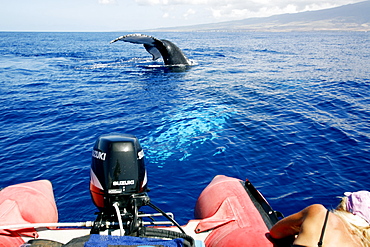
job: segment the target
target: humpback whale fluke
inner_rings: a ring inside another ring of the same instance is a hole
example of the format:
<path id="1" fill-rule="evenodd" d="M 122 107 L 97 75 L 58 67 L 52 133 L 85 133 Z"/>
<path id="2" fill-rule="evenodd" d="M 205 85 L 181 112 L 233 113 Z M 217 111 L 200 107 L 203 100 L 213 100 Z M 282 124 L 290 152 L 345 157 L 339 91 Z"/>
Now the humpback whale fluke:
<path id="1" fill-rule="evenodd" d="M 127 34 L 129 35 L 122 36 L 115 39 L 110 42 L 111 43 L 118 41 L 123 41 L 138 44 L 143 44 L 146 50 L 153 56 L 153 60 L 159 59 L 162 55 L 163 60 L 166 65 L 191 65 L 191 63 L 181 50 L 174 44 L 170 41 L 166 40 L 161 40 L 151 36 L 140 34 Z"/>

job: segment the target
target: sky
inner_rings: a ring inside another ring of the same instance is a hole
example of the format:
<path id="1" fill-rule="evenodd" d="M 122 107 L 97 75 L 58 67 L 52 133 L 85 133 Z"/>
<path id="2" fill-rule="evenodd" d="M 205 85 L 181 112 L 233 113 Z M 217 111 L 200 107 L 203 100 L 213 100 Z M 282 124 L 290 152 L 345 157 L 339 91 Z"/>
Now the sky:
<path id="1" fill-rule="evenodd" d="M 254 17 L 265 17 L 278 14 L 291 13 L 324 9 L 364 1 L 363 0 L 242 0 L 0 0 L 0 31 L 108 31 L 136 31 L 166 27 L 174 27 L 244 19 Z"/>

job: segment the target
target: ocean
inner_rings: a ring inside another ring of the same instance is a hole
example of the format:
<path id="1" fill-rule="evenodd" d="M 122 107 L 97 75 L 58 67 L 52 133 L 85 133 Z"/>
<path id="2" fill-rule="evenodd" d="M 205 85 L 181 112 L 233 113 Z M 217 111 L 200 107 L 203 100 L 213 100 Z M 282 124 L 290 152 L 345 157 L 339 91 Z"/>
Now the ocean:
<path id="1" fill-rule="evenodd" d="M 166 32 L 144 33 L 177 44 L 194 64 L 186 70 L 174 71 L 163 65 L 162 61 L 153 61 L 142 45 L 120 42 L 109 44 L 111 40 L 128 33 L 76 33 L 0 32 L 0 121 L 1 125 L 0 134 L 0 187 L 46 178 L 52 182 L 61 223 L 94 220 L 96 209 L 90 198 L 89 181 L 92 148 L 98 136 L 110 133 L 124 133 L 136 135 L 144 149 L 151 201 L 163 210 L 173 212 L 177 221 L 182 224 L 193 218 L 193 209 L 198 196 L 215 175 L 221 174 L 242 179 L 249 179 L 265 197 L 274 209 L 288 215 L 313 203 L 320 203 L 329 208 L 334 208 L 345 191 L 370 190 L 369 168 L 370 163 L 370 32 L 309 32 L 269 33 L 247 32 Z"/>

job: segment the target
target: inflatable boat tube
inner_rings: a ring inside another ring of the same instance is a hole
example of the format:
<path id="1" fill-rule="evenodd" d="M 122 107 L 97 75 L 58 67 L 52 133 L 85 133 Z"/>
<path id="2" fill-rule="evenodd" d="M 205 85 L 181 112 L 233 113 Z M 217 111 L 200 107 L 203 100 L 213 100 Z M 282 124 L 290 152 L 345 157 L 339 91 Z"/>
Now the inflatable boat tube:
<path id="1" fill-rule="evenodd" d="M 58 214 L 51 183 L 45 180 L 36 181 L 14 185 L 7 187 L 0 191 L 0 226 L 33 223 L 43 223 L 58 222 Z M 37 233 L 35 229 L 14 229 L 0 230 L 0 246 L 8 247 L 19 246 L 24 243 L 21 235 L 32 237 L 37 237 Z"/>
<path id="2" fill-rule="evenodd" d="M 274 223 L 278 221 L 278 215 L 270 206 L 265 199 L 254 187 L 250 182 L 220 175 L 215 177 L 212 181 L 203 191 L 199 197 L 195 209 L 195 217 L 201 220 L 194 231 L 199 233 L 207 231 L 211 231 L 205 240 L 206 247 L 238 247 L 242 246 L 249 247 L 269 247 L 274 245 L 267 239 L 267 234 Z"/>

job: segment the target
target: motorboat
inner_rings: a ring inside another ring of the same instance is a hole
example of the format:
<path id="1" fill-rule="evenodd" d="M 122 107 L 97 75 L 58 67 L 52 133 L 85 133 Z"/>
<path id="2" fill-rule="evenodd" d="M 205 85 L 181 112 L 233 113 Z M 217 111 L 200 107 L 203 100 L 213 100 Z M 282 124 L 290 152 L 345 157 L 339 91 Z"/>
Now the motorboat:
<path id="1" fill-rule="evenodd" d="M 242 180 L 222 175 L 216 175 L 199 196 L 194 209 L 194 219 L 189 220 L 187 224 L 182 226 L 177 223 L 172 213 L 165 212 L 153 204 L 149 196 L 149 190 L 147 186 L 147 173 L 144 161 L 144 153 L 139 141 L 134 135 L 124 134 L 110 134 L 100 136 L 95 143 L 92 153 L 92 160 L 90 176 L 90 191 L 93 202 L 99 211 L 94 221 L 82 222 L 58 222 L 58 212 L 51 182 L 47 180 L 41 180 L 8 186 L 0 191 L 0 246 L 13 247 L 34 247 L 47 246 L 54 247 L 87 246 L 168 246 L 207 247 L 265 247 L 274 246 L 268 236 L 269 229 L 283 216 L 279 213 L 273 210 L 267 201 L 248 179 Z M 147 213 L 142 211 L 144 206 L 151 207 L 156 213 Z"/>

